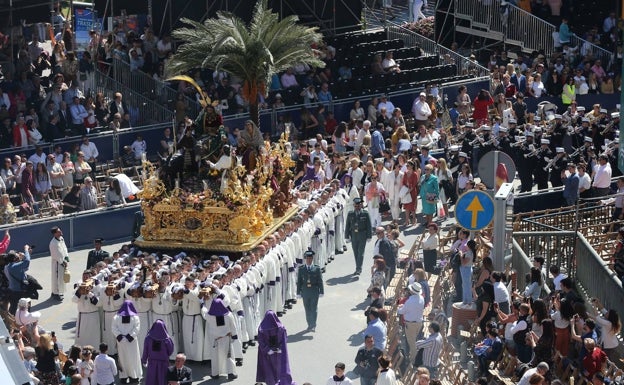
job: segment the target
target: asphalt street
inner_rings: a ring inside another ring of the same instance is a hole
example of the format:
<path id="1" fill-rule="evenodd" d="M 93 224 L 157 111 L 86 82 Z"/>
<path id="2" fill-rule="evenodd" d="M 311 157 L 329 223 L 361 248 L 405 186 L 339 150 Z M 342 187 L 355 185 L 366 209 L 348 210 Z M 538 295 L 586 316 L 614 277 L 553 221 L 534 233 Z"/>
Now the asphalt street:
<path id="1" fill-rule="evenodd" d="M 288 330 L 288 352 L 293 380 L 300 385 L 307 382 L 313 385 L 324 385 L 330 376 L 334 374 L 334 365 L 340 361 L 347 365 L 347 375 L 353 379 L 355 384 L 360 383 L 352 371 L 357 350 L 363 345 L 363 331 L 366 325 L 364 310 L 367 305 L 366 290 L 370 283 L 370 268 L 372 264 L 373 240 L 366 247 L 363 275 L 357 280 L 352 274 L 355 269 L 354 256 L 348 243 L 348 251 L 341 255 L 328 265 L 324 275 L 325 295 L 319 301 L 319 318 L 316 332 L 307 332 L 303 305 L 300 301 L 280 319 Z M 39 310 L 43 314 L 41 324 L 47 331 L 55 331 L 65 351 L 69 349 L 75 339 L 76 306 L 71 299 L 73 285 L 68 285 L 68 291 L 62 304 L 50 298 L 50 257 L 46 255 L 32 259 L 30 273 L 36 277 L 44 287 L 40 294 L 40 299 L 33 301 L 33 310 Z M 237 368 L 238 379 L 229 382 L 236 384 L 255 384 L 257 360 L 257 347 L 250 347 L 245 354 L 243 366 Z M 214 380 L 210 378 L 209 364 L 190 363 L 193 373 L 194 384 L 215 384 L 229 381 L 224 378 Z M 72 281 L 79 279 L 81 272 L 85 268 L 88 250 L 70 252 Z M 424 226 L 420 225 L 402 229 L 401 239 L 406 243 L 405 249 L 409 250 L 413 242 L 418 240 Z M 121 248 L 120 244 L 104 245 L 103 249 L 112 252 Z M 11 244 L 11 248 L 21 249 L 23 245 Z M 38 248 L 47 247 L 39 244 Z"/>

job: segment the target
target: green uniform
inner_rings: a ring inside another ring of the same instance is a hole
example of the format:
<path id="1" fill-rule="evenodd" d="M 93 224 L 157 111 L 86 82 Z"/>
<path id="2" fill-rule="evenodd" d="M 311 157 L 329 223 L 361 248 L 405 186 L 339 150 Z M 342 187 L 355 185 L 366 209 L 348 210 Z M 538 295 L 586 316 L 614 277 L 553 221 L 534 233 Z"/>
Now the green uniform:
<path id="1" fill-rule="evenodd" d="M 348 213 L 345 229 L 346 238 L 351 240 L 356 266 L 356 273 L 361 274 L 365 248 L 367 241 L 372 238 L 372 228 L 369 213 L 365 210 L 355 210 Z"/>
<path id="2" fill-rule="evenodd" d="M 297 277 L 297 295 L 302 296 L 305 311 L 307 324 L 309 329 L 312 329 L 316 327 L 318 303 L 319 296 L 324 294 L 323 282 L 321 268 L 317 265 L 310 265 L 304 264 L 299 267 Z"/>

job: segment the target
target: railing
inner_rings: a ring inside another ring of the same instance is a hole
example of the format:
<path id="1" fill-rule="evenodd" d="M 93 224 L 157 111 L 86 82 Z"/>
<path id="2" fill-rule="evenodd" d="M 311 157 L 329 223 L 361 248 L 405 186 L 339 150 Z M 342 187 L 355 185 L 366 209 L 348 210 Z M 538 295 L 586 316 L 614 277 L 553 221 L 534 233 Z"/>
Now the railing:
<path id="1" fill-rule="evenodd" d="M 166 106 L 171 110 L 175 110 L 175 105 L 179 92 L 171 87 L 165 82 L 156 79 L 141 70 L 131 70 L 130 64 L 122 60 L 117 59 L 113 59 L 112 70 L 112 77 L 120 83 L 129 85 L 134 91 L 141 94 L 145 97 Z M 200 104 L 195 100 L 184 95 L 184 100 L 187 107 L 187 115 L 191 117 L 197 116 L 201 108 Z"/>
<path id="2" fill-rule="evenodd" d="M 582 293 L 589 297 L 595 297 L 600 299 L 604 306 L 608 309 L 615 309 L 619 315 L 624 314 L 624 290 L 622 287 L 622 283 L 615 273 L 606 264 L 582 235 L 578 235 L 576 243 L 576 264 L 578 268 L 576 271 L 576 283 Z"/>
<path id="3" fill-rule="evenodd" d="M 572 231 L 537 231 L 533 232 L 514 232 L 513 236 L 514 240 L 514 245 L 519 247 L 529 259 L 540 256 L 545 258 L 545 264 L 547 267 L 553 264 L 565 269 L 574 276 L 575 273 L 573 267 L 575 251 L 575 239 L 576 233 Z M 519 276 L 519 279 L 524 279 L 524 276 Z"/>
<path id="4" fill-rule="evenodd" d="M 434 41 L 404 27 L 393 23 L 388 23 L 387 29 L 388 39 L 402 39 L 407 47 L 419 47 L 424 50 L 427 54 L 434 55 L 439 55 L 442 64 L 454 64 L 458 67 L 456 75 L 465 75 L 470 74 L 476 77 L 484 77 L 489 75 L 489 71 L 484 67 L 480 65 L 475 61 L 472 61 L 445 47 L 439 44 Z"/>
<path id="5" fill-rule="evenodd" d="M 173 112 L 154 101 L 133 90 L 128 82 L 119 82 L 96 69 L 94 77 L 95 92 L 100 92 L 104 94 L 106 101 L 114 100 L 114 92 L 121 92 L 125 102 L 130 110 L 131 120 L 133 125 L 147 125 L 171 121 L 173 117 Z"/>
<path id="6" fill-rule="evenodd" d="M 499 12 L 501 0 L 491 0 L 489 6 L 480 0 L 457 0 L 455 4 L 455 18 L 470 21 L 473 28 L 501 34 L 505 43 L 517 45 L 527 52 L 543 50 L 548 57 L 555 51 L 552 34 L 557 30 L 555 26 L 511 4 L 507 20 L 505 24 Z M 611 63 L 612 53 L 591 43 L 591 50 L 595 59 L 601 59 L 603 63 Z M 579 48 L 588 41 L 573 34 L 571 45 Z"/>

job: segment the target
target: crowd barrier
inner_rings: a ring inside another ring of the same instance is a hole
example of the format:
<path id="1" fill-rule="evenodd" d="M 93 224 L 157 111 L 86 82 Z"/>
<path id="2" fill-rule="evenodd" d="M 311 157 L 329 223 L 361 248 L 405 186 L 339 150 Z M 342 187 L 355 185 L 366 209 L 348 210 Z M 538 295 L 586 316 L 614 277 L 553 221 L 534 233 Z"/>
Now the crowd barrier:
<path id="1" fill-rule="evenodd" d="M 94 238 L 103 238 L 108 244 L 131 240 L 135 224 L 135 215 L 140 209 L 140 203 L 131 203 L 121 207 L 96 209 L 74 214 L 62 215 L 52 218 L 19 222 L 15 224 L 0 227 L 0 232 L 7 228 L 11 230 L 11 248 L 18 250 L 25 244 L 34 245 L 33 257 L 49 255 L 49 243 L 52 238 L 50 229 L 54 226 L 61 228 L 68 249 L 72 250 L 88 248 L 92 247 Z"/>

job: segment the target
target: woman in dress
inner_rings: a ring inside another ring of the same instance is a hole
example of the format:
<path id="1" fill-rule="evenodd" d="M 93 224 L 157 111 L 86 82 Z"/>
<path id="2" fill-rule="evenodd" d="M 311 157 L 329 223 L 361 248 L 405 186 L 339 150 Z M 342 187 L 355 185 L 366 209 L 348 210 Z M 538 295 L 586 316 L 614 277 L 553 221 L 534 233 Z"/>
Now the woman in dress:
<path id="1" fill-rule="evenodd" d="M 436 212 L 437 207 L 437 203 L 439 199 L 439 186 L 437 177 L 433 173 L 434 168 L 431 164 L 427 164 L 424 168 L 425 174 L 422 176 L 420 184 L 420 196 L 422 200 L 422 212 L 425 216 L 425 224 L 429 225 L 432 221 L 433 216 Z"/>
<path id="2" fill-rule="evenodd" d="M 369 214 L 372 228 L 376 228 L 376 227 L 381 225 L 381 215 L 379 209 L 381 199 L 383 194 L 385 196 L 386 192 L 384 187 L 380 181 L 379 183 L 379 175 L 376 171 L 371 174 L 371 180 L 365 187 L 365 193 L 367 204 Z"/>
<path id="3" fill-rule="evenodd" d="M 63 185 L 65 189 L 65 193 L 70 190 L 73 185 L 74 176 L 75 170 L 74 165 L 70 158 L 70 152 L 64 152 L 62 161 L 61 166 L 64 172 L 63 181 Z"/>
<path id="4" fill-rule="evenodd" d="M 457 192 L 456 192 L 458 196 L 462 194 L 466 191 L 468 181 L 473 181 L 473 177 L 471 173 L 470 166 L 466 163 L 465 163 L 461 166 L 461 170 L 460 173 L 457 178 L 457 182 L 456 189 L 457 187 Z"/>
<path id="5" fill-rule="evenodd" d="M 405 222 L 405 226 L 409 226 L 411 224 L 415 225 L 416 221 L 417 199 L 419 190 L 418 183 L 420 176 L 420 170 L 417 165 L 417 160 L 411 160 L 407 162 L 407 170 L 404 174 L 403 185 L 407 187 L 412 200 L 410 203 L 406 203 L 403 205 L 406 215 Z"/>
<path id="6" fill-rule="evenodd" d="M 485 256 L 482 261 L 480 273 L 478 278 L 474 285 L 472 290 L 474 299 L 480 294 L 482 289 L 481 287 L 483 283 L 487 281 L 491 281 L 491 276 L 494 270 L 493 263 L 492 259 L 489 256 Z"/>
<path id="7" fill-rule="evenodd" d="M 423 254 L 424 268 L 425 272 L 433 275 L 437 261 L 437 252 L 439 244 L 438 227 L 436 223 L 430 223 L 427 228 L 428 232 L 427 236 L 422 243 Z"/>
<path id="8" fill-rule="evenodd" d="M 353 120 L 365 120 L 365 114 L 364 110 L 361 106 L 359 100 L 356 100 L 353 107 L 350 112 L 350 119 Z"/>
<path id="9" fill-rule="evenodd" d="M 77 365 L 80 371 L 81 380 L 80 385 L 90 385 L 92 380 L 91 375 L 94 370 L 94 362 L 92 358 L 92 351 L 88 349 L 84 349 L 82 352 L 82 361 Z"/>
<path id="10" fill-rule="evenodd" d="M 58 345 L 52 341 L 52 337 L 46 333 L 40 336 L 38 346 L 35 348 L 38 374 L 37 376 L 42 384 L 51 385 L 60 385 L 59 376 L 57 372 L 56 359 L 58 355 Z"/>
<path id="11" fill-rule="evenodd" d="M 334 153 L 342 154 L 346 152 L 346 145 L 348 140 L 347 133 L 347 126 L 345 122 L 342 122 L 338 124 L 332 136 L 333 136 L 334 146 Z"/>
<path id="12" fill-rule="evenodd" d="M 110 182 L 109 187 L 106 192 L 105 197 L 107 207 L 111 207 L 126 204 L 125 200 L 122 194 L 120 184 L 118 179 L 113 178 Z"/>
<path id="13" fill-rule="evenodd" d="M 78 158 L 75 164 L 74 184 L 83 184 L 84 180 L 89 174 L 92 170 L 90 166 L 86 160 L 82 151 L 78 151 Z"/>
<path id="14" fill-rule="evenodd" d="M 462 306 L 471 306 L 473 298 L 472 293 L 472 268 L 475 256 L 476 256 L 477 250 L 476 242 L 473 240 L 468 240 L 465 250 L 461 250 L 461 259 L 460 272 L 462 284 Z"/>
<path id="15" fill-rule="evenodd" d="M 570 330 L 571 322 L 575 313 L 574 309 L 570 302 L 565 299 L 560 299 L 560 296 L 556 295 L 553 299 L 553 304 L 554 312 L 552 312 L 551 317 L 554 321 L 555 343 L 555 348 L 563 357 L 568 356 L 569 347 L 571 339 Z"/>
<path id="16" fill-rule="evenodd" d="M 386 271 L 386 264 L 383 258 L 374 259 L 376 260 L 373 265 L 372 270 L 371 282 L 367 290 L 369 297 L 373 288 L 377 287 L 381 289 L 381 297 L 385 298 Z"/>
<path id="17" fill-rule="evenodd" d="M 449 215 L 449 199 L 452 199 L 450 195 L 455 192 L 454 183 L 451 171 L 448 168 L 446 160 L 442 158 L 437 161 L 437 168 L 435 174 L 437 178 L 440 185 L 439 192 L 439 198 L 444 210 L 444 215 L 439 219 L 445 220 L 447 215 Z"/>
<path id="18" fill-rule="evenodd" d="M 473 103 L 474 107 L 473 115 L 472 116 L 475 123 L 475 127 L 480 126 L 487 123 L 489 114 L 489 108 L 494 102 L 489 92 L 489 91 L 482 89 Z"/>

